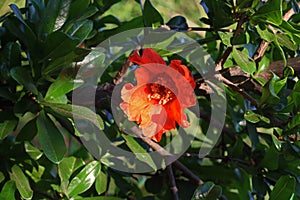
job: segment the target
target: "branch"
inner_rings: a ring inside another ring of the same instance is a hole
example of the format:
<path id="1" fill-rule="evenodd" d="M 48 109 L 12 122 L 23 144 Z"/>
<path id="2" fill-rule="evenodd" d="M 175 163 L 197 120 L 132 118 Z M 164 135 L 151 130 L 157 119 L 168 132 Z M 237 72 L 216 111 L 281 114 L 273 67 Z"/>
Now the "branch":
<path id="1" fill-rule="evenodd" d="M 233 90 L 239 93 L 246 99 L 251 102 L 251 104 L 257 108 L 258 108 L 258 104 L 254 98 L 253 98 L 248 94 L 241 88 L 240 88 L 235 84 L 233 83 L 229 80 L 224 77 L 220 74 L 215 74 L 215 78 L 216 78 L 221 82 L 222 82 Z"/>
<path id="2" fill-rule="evenodd" d="M 127 71 L 129 67 L 133 65 L 134 64 L 127 59 L 124 63 L 120 71 L 119 71 L 114 79 L 114 81 L 113 81 L 115 85 L 120 84 L 118 83 L 122 82 L 123 79 L 122 78 L 125 74 Z"/>
<path id="3" fill-rule="evenodd" d="M 176 183 L 173 172 L 171 163 L 170 165 L 167 166 L 166 169 L 169 179 L 170 188 L 172 193 L 173 197 L 174 200 L 179 200 L 178 191 L 178 187 L 177 189 Z"/>
<path id="4" fill-rule="evenodd" d="M 141 139 L 147 144 L 154 150 L 158 152 L 159 154 L 167 159 L 173 155 L 171 154 L 158 144 L 151 139 L 151 138 L 143 136 L 141 132 L 141 130 L 136 127 L 134 127 L 130 129 L 135 135 Z M 176 160 L 171 164 L 183 172 L 183 174 L 184 174 L 197 184 L 200 185 L 204 184 L 203 183 L 203 181 L 191 171 L 182 164 L 177 160 Z"/>

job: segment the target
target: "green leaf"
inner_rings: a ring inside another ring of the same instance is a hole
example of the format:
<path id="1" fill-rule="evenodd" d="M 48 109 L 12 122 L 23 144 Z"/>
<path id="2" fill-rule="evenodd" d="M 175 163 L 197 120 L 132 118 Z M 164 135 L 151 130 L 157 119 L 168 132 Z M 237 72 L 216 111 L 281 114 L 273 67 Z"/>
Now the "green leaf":
<path id="1" fill-rule="evenodd" d="M 82 15 L 86 9 L 88 9 L 90 1 L 89 0 L 85 1 L 79 0 L 74 0 L 70 3 L 69 10 L 67 20 L 68 21 L 72 20 L 81 16 L 82 16 Z"/>
<path id="2" fill-rule="evenodd" d="M 38 91 L 36 87 L 33 82 L 33 80 L 28 71 L 23 67 L 15 67 L 10 70 L 10 72 L 11 76 L 20 84 L 24 86 L 27 90 L 31 91 L 33 94 L 37 95 L 38 93 Z"/>
<path id="3" fill-rule="evenodd" d="M 5 178 L 4 174 L 0 171 L 0 184 Z"/>
<path id="4" fill-rule="evenodd" d="M 32 145 L 27 141 L 26 140 L 24 144 L 25 150 L 30 157 L 34 160 L 38 160 L 43 154 L 39 149 Z"/>
<path id="5" fill-rule="evenodd" d="M 9 42 L 5 47 L 2 53 L 3 57 L 5 61 L 4 61 L 7 65 L 9 70 L 10 69 L 21 65 L 21 53 L 20 46 L 15 42 Z"/>
<path id="6" fill-rule="evenodd" d="M 156 165 L 152 159 L 149 153 L 134 139 L 135 138 L 129 135 L 123 134 L 122 135 L 122 136 L 125 140 L 128 147 L 135 155 L 137 159 L 148 164 L 152 169 L 156 170 Z"/>
<path id="7" fill-rule="evenodd" d="M 51 33 L 47 38 L 44 44 L 44 56 L 43 60 L 48 59 L 55 59 L 66 55 L 74 50 L 79 43 L 81 41 L 77 38 L 72 37 L 62 32 L 58 31 L 55 32 Z"/>
<path id="8" fill-rule="evenodd" d="M 295 192 L 295 188 L 296 182 L 295 178 L 288 175 L 284 176 L 281 176 L 277 182 L 276 183 L 270 195 L 270 200 L 278 200 L 289 199 L 293 196 Z"/>
<path id="9" fill-rule="evenodd" d="M 213 28 L 217 29 L 228 26 L 234 23 L 233 14 L 232 16 L 230 5 L 225 1 L 216 1 L 206 0 L 202 0 L 200 4 L 204 7 L 206 11 L 209 18 L 208 21 L 207 19 L 209 25 L 212 25 Z"/>
<path id="10" fill-rule="evenodd" d="M 268 123 L 270 123 L 270 120 L 268 118 L 256 113 L 251 110 L 247 110 L 244 115 L 244 118 L 248 121 L 252 123 L 257 123 L 261 121 Z"/>
<path id="11" fill-rule="evenodd" d="M 8 134 L 10 134 L 15 128 L 18 122 L 17 120 L 5 120 L 4 122 L 0 122 L 0 140 L 2 140 L 8 136 Z"/>
<path id="12" fill-rule="evenodd" d="M 0 199 L 4 199 L 15 200 L 15 194 L 16 188 L 15 181 L 11 180 L 10 180 L 6 182 L 3 187 L 0 193 Z"/>
<path id="13" fill-rule="evenodd" d="M 122 0 L 95 0 L 96 4 L 99 9 L 101 14 L 102 14 L 106 11 L 112 6 L 117 3 L 121 1 Z"/>
<path id="14" fill-rule="evenodd" d="M 192 200 L 204 199 L 207 200 L 218 200 L 222 193 L 222 189 L 221 187 L 216 185 L 212 182 L 207 182 L 197 188 L 194 193 Z"/>
<path id="15" fill-rule="evenodd" d="M 219 31 L 218 34 L 220 37 L 224 45 L 225 44 L 227 46 L 231 46 L 231 38 L 233 37 L 233 33 L 230 32 L 226 33 L 228 32 L 223 32 Z"/>
<path id="16" fill-rule="evenodd" d="M 42 110 L 37 118 L 37 121 L 38 139 L 45 154 L 48 159 L 54 163 L 59 163 L 63 158 L 66 152 L 66 147 L 63 136 L 59 130 L 53 122 L 46 114 L 43 110 Z"/>
<path id="17" fill-rule="evenodd" d="M 176 17 L 172 17 L 166 24 L 167 25 L 173 30 L 181 31 L 183 30 L 187 30 L 188 28 L 188 26 L 186 18 L 182 16 L 174 16 Z"/>
<path id="18" fill-rule="evenodd" d="M 278 42 L 280 46 L 284 46 L 289 49 L 293 51 L 297 50 L 297 44 L 295 44 L 292 40 L 287 34 L 282 33 L 278 33 L 275 35 Z"/>
<path id="19" fill-rule="evenodd" d="M 68 181 L 70 178 L 73 172 L 84 165 L 84 162 L 80 159 L 73 157 L 67 157 L 69 158 L 64 158 L 58 165 L 58 173 L 60 177 L 61 181 L 61 182 Z"/>
<path id="20" fill-rule="evenodd" d="M 71 91 L 80 86 L 83 83 L 76 83 L 74 80 L 77 72 L 72 69 L 65 69 L 67 70 L 63 70 L 58 77 L 50 86 L 45 96 L 45 101 L 53 103 L 59 103 L 66 104 L 67 102 L 67 98 L 65 94 L 66 94 Z M 61 97 L 65 97 L 63 101 L 61 101 Z"/>
<path id="21" fill-rule="evenodd" d="M 70 197 L 80 194 L 87 190 L 91 187 L 99 173 L 101 169 L 101 166 L 99 161 L 92 161 L 81 170 L 78 175 L 75 176 L 71 181 L 68 187 L 67 191 L 67 195 Z"/>
<path id="22" fill-rule="evenodd" d="M 70 27 L 67 31 L 66 29 L 66 33 L 74 37 L 79 39 L 78 45 L 79 44 L 80 44 L 85 40 L 86 40 L 89 35 L 93 29 L 93 21 L 89 20 L 86 20 L 75 23 L 72 27 Z"/>
<path id="23" fill-rule="evenodd" d="M 50 1 L 46 1 L 48 2 L 45 8 L 42 12 L 41 22 L 39 29 L 39 35 L 41 36 L 49 34 L 54 31 L 58 30 L 64 23 L 66 20 L 70 1 L 56 0 L 52 0 Z"/>
<path id="24" fill-rule="evenodd" d="M 19 192 L 22 197 L 22 198 L 27 199 L 31 199 L 33 196 L 33 192 L 30 186 L 29 182 L 27 178 L 21 169 L 18 165 L 14 165 L 11 170 L 13 171 L 10 174 L 11 181 L 12 180 L 14 180 L 17 188 Z"/>
<path id="25" fill-rule="evenodd" d="M 256 65 L 254 61 L 249 57 L 247 52 L 243 51 L 240 51 L 235 48 L 233 48 L 232 54 L 233 58 L 237 64 L 243 71 L 247 73 L 252 74 L 256 71 Z"/>
<path id="26" fill-rule="evenodd" d="M 101 171 L 100 172 L 97 177 L 95 183 L 95 187 L 98 194 L 99 195 L 105 192 L 107 187 L 107 177 L 105 173 Z"/>
<path id="27" fill-rule="evenodd" d="M 252 15 L 251 20 L 255 21 L 256 22 L 266 22 L 275 25 L 280 25 L 282 22 L 282 1 L 280 0 L 269 0 L 261 6 L 255 13 L 256 14 Z"/>
<path id="28" fill-rule="evenodd" d="M 157 27 L 163 24 L 164 24 L 162 16 L 160 14 L 154 7 L 151 3 L 150 0 L 146 0 L 144 4 L 143 12 L 143 16 L 144 26 L 147 27 Z"/>
<path id="29" fill-rule="evenodd" d="M 66 117 L 71 118 L 75 117 L 77 119 L 82 119 L 82 120 L 91 122 L 97 127 L 101 130 L 103 130 L 104 129 L 104 125 L 103 121 L 98 114 L 97 116 L 93 111 L 88 108 L 80 106 L 67 104 L 61 104 L 47 103 L 43 103 L 47 106 L 50 107 L 53 111 Z M 94 116 L 96 115 L 96 119 Z"/>
<path id="30" fill-rule="evenodd" d="M 90 50 L 79 48 L 75 48 L 73 51 L 63 56 L 50 61 L 49 65 L 44 69 L 42 73 L 46 75 L 51 75 L 55 73 L 56 72 L 60 72 L 62 68 L 62 67 L 67 68 L 71 66 L 72 62 L 77 62 L 81 60 L 90 53 Z"/>
<path id="31" fill-rule="evenodd" d="M 268 28 L 266 27 L 263 29 L 262 30 L 260 26 L 256 26 L 257 31 L 261 38 L 267 41 L 268 42 L 273 42 L 275 40 L 275 36 L 273 32 Z"/>
<path id="32" fill-rule="evenodd" d="M 262 160 L 260 164 L 260 166 L 265 167 L 270 170 L 274 170 L 278 169 L 279 163 L 279 159 L 280 153 L 276 150 L 275 146 L 271 146 L 271 147 L 267 149 L 263 159 Z"/>

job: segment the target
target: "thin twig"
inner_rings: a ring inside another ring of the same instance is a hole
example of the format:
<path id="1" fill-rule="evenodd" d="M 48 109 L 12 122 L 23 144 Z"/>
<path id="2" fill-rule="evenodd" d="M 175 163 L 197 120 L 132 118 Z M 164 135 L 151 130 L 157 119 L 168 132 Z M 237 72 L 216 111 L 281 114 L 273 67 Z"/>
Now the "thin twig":
<path id="1" fill-rule="evenodd" d="M 168 175 L 169 179 L 170 189 L 172 193 L 173 199 L 175 200 L 179 200 L 178 192 L 178 188 L 177 188 L 175 179 L 172 168 L 172 165 L 171 164 L 166 167 L 166 171 Z"/>
<path id="2" fill-rule="evenodd" d="M 127 71 L 129 67 L 133 65 L 134 64 L 127 59 L 124 63 L 120 71 L 119 71 L 114 79 L 114 81 L 113 81 L 115 85 L 120 84 L 118 83 L 122 82 L 122 78 L 125 74 Z"/>
<path id="3" fill-rule="evenodd" d="M 173 163 L 173 166 L 182 171 L 183 173 L 184 174 L 197 184 L 200 185 L 202 185 L 204 182 L 196 175 L 192 172 L 190 170 L 177 160 Z"/>
<path id="4" fill-rule="evenodd" d="M 215 78 L 216 78 L 221 82 L 222 82 L 233 90 L 239 93 L 244 97 L 251 102 L 251 104 L 257 108 L 258 108 L 258 104 L 254 98 L 253 98 L 242 89 L 240 88 L 229 80 L 224 77 L 220 74 L 215 74 Z"/>
<path id="5" fill-rule="evenodd" d="M 130 129 L 133 133 L 141 139 L 147 144 L 154 150 L 156 151 L 162 156 L 166 159 L 167 159 L 170 157 L 174 156 L 158 144 L 152 140 L 151 139 L 151 138 L 143 136 L 141 132 L 141 130 L 136 127 L 134 127 Z M 175 167 L 182 171 L 185 175 L 197 184 L 199 185 L 203 184 L 203 181 L 196 175 L 186 167 L 177 160 L 176 160 L 172 163 L 174 167 Z"/>

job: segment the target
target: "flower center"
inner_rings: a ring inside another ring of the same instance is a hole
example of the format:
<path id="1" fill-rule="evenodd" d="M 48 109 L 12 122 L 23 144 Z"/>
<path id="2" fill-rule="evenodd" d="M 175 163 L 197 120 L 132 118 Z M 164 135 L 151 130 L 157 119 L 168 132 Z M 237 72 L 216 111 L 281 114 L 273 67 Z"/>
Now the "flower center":
<path id="1" fill-rule="evenodd" d="M 148 96 L 147 95 L 149 101 L 153 100 L 159 104 L 164 105 L 175 98 L 175 94 L 169 89 L 162 85 L 158 83 L 151 83 L 150 85 L 149 83 L 147 88 L 149 93 Z"/>

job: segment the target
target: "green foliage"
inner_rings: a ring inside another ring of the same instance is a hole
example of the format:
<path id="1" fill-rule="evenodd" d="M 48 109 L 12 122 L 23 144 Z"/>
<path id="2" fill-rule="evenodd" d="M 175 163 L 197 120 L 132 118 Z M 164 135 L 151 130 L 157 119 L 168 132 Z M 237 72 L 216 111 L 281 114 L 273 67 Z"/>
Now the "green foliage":
<path id="1" fill-rule="evenodd" d="M 188 12 L 188 4 L 172 1 L 175 7 L 178 3 L 180 14 L 176 16 L 162 15 L 176 8 L 166 6 L 165 10 L 154 1 L 86 0 L 43 0 L 13 1 L 0 2 L 0 195 L 0 199 L 85 199 L 90 200 L 149 199 L 172 199 L 168 174 L 164 168 L 158 171 L 155 161 L 149 153 L 154 151 L 153 147 L 145 142 L 124 133 L 122 127 L 117 127 L 117 120 L 112 117 L 110 105 L 111 101 L 111 90 L 105 87 L 112 83 L 129 55 L 125 54 L 111 63 L 100 80 L 95 80 L 98 85 L 97 91 L 104 90 L 97 98 L 96 110 L 91 109 L 89 102 L 84 105 L 73 105 L 72 93 L 84 84 L 78 80 L 77 73 L 82 64 L 100 67 L 107 62 L 100 50 L 93 51 L 98 44 L 121 32 L 142 27 L 151 27 L 155 29 L 166 23 L 172 31 L 180 31 L 197 40 L 211 56 L 214 62 L 223 64 L 222 76 L 231 81 L 234 86 L 225 82 L 227 105 L 219 105 L 227 108 L 226 119 L 222 135 L 208 155 L 200 159 L 197 153 L 204 142 L 202 136 L 209 128 L 210 122 L 211 100 L 208 93 L 218 91 L 213 88 L 207 93 L 201 81 L 203 77 L 196 70 L 191 70 L 198 84 L 195 91 L 200 108 L 200 115 L 187 111 L 189 122 L 196 123 L 200 116 L 199 128 L 185 132 L 176 131 L 164 134 L 163 138 L 159 145 L 164 146 L 174 139 L 174 133 L 181 134 L 176 145 L 167 147 L 179 153 L 184 138 L 196 131 L 195 138 L 179 161 L 205 183 L 199 186 L 191 181 L 190 177 L 179 168 L 173 165 L 174 176 L 180 199 L 300 199 L 300 144 L 299 140 L 300 120 L 300 100 L 299 64 L 300 25 L 299 2 L 295 0 L 290 1 L 276 0 L 261 1 L 239 0 L 203 0 L 196 5 L 203 8 L 204 13 Z M 114 147 L 118 147 L 135 154 L 137 159 L 153 172 L 145 174 L 134 174 L 116 171 L 111 168 L 115 163 L 135 169 L 135 160 L 128 161 L 123 156 L 113 157 L 113 152 L 105 151 L 101 148 L 89 153 L 80 138 L 85 132 L 80 128 L 91 125 L 97 131 L 103 131 Z M 202 64 L 202 58 L 192 49 L 181 49 L 172 34 L 166 33 L 166 38 L 159 38 L 167 46 L 176 48 L 185 52 L 191 60 L 195 58 Z M 160 50 L 159 53 L 166 59 L 179 58 L 176 53 Z M 262 56 L 258 54 L 260 43 L 269 43 Z M 194 27 L 188 23 L 194 20 L 204 27 Z M 291 10 L 295 10 L 289 19 L 282 17 Z M 81 95 L 86 96 L 89 90 L 88 86 Z M 81 121 L 80 127 L 76 126 L 76 119 Z M 181 61 L 192 69 L 187 60 Z M 87 71 L 87 77 L 96 71 Z M 136 36 L 133 40 L 138 43 L 140 38 Z M 132 13 L 126 10 L 132 7 Z M 197 30 L 206 31 L 198 34 Z M 170 2 L 164 1 L 163 6 Z"/>

